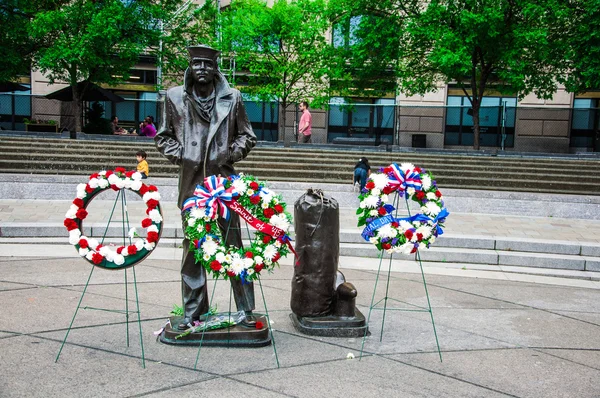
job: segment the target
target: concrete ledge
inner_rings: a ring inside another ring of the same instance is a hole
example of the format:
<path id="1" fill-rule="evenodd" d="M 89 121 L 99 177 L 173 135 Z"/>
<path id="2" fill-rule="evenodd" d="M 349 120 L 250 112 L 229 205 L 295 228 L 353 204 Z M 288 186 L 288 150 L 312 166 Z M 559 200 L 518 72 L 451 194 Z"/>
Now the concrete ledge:
<path id="1" fill-rule="evenodd" d="M 585 264 L 585 271 L 600 271 L 600 259 L 586 259 Z"/>
<path id="2" fill-rule="evenodd" d="M 575 243 L 544 242 L 527 239 L 516 240 L 502 239 L 496 238 L 496 250 L 524 252 L 551 253 L 556 254 L 579 255 L 583 247 L 579 244 Z"/>
<path id="3" fill-rule="evenodd" d="M 420 257 L 422 261 L 431 262 L 459 262 L 464 263 L 487 264 L 494 265 L 498 264 L 498 255 L 496 252 L 489 250 L 481 250 L 461 248 L 437 248 L 432 247 L 432 248 L 420 251 Z"/>
<path id="4" fill-rule="evenodd" d="M 499 253 L 498 264 L 505 265 L 535 267 L 560 269 L 581 270 L 581 271 L 585 270 L 585 265 L 586 261 L 584 258 L 572 256 L 556 255 L 537 253 L 518 253 L 502 252 Z"/>
<path id="5" fill-rule="evenodd" d="M 589 256 L 600 257 L 600 244 L 594 243 L 587 243 L 587 244 L 581 246 L 581 255 L 585 256 Z"/>

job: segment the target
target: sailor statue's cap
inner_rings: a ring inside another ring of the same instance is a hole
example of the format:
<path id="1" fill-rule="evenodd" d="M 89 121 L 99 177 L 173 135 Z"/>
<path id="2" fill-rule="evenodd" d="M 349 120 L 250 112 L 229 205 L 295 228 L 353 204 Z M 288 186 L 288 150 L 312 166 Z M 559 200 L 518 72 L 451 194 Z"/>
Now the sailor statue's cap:
<path id="1" fill-rule="evenodd" d="M 220 55 L 220 51 L 218 51 L 210 47 L 203 45 L 199 45 L 195 46 L 188 46 L 188 50 L 191 59 L 197 58 L 204 59 L 209 59 L 216 60 L 219 55 Z"/>

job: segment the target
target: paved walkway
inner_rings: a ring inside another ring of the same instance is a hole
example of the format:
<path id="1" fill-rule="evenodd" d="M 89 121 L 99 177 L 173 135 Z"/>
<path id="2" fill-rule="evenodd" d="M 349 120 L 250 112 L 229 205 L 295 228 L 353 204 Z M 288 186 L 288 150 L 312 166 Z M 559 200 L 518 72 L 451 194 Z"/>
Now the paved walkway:
<path id="1" fill-rule="evenodd" d="M 363 359 L 359 361 L 362 338 L 320 338 L 297 333 L 289 318 L 290 283 L 294 266 L 288 263 L 261 280 L 271 318 L 277 353 L 281 368 L 277 368 L 273 346 L 253 349 L 202 348 L 198 369 L 194 370 L 197 347 L 174 347 L 158 343 L 152 333 L 163 325 L 173 304 L 180 301 L 179 260 L 150 259 L 135 267 L 138 284 L 146 369 L 141 366 L 140 332 L 135 321 L 129 327 L 130 344 L 127 348 L 125 319 L 122 314 L 87 310 L 80 310 L 58 363 L 54 362 L 89 273 L 89 266 L 70 251 L 71 258 L 29 258 L 0 257 L 0 297 L 3 309 L 0 313 L 0 396 L 121 397 L 361 397 L 598 397 L 600 372 L 600 289 L 549 285 L 502 280 L 428 275 L 427 281 L 444 362 L 439 361 L 429 313 L 387 311 L 382 342 L 382 311 L 374 311 L 370 323 L 371 336 L 365 342 Z M 82 304 L 91 308 L 125 309 L 123 272 L 96 270 Z M 420 274 L 401 272 L 390 275 L 390 296 L 415 305 L 427 305 Z M 365 270 L 344 269 L 346 277 L 358 289 L 357 307 L 367 315 L 376 274 Z M 218 282 L 214 302 L 221 308 L 228 308 L 229 284 Z M 135 308 L 133 288 L 129 285 L 129 309 Z M 380 281 L 376 301 L 383 296 L 384 284 Z M 257 309 L 262 312 L 262 301 L 258 292 Z"/>
<path id="2" fill-rule="evenodd" d="M 490 214 L 471 214 L 454 212 L 447 220 L 445 232 L 452 236 L 459 236 L 463 235 L 489 237 L 529 238 L 539 240 L 600 243 L 600 220 L 569 219 L 548 217 L 510 216 Z M 0 201 L 0 227 L 15 223 L 37 223 L 62 225 L 65 213 L 70 205 L 70 201 L 20 200 L 5 199 Z M 86 223 L 101 223 L 106 221 L 114 203 L 106 200 L 97 200 L 92 202 L 88 208 L 89 213 Z M 163 202 L 162 207 L 166 225 L 177 227 L 180 219 L 178 210 L 174 202 Z M 343 208 L 340 213 L 340 223 L 342 229 L 360 231 L 356 226 L 355 209 Z M 145 209 L 140 201 L 131 201 L 128 206 L 132 219 L 141 218 Z"/>

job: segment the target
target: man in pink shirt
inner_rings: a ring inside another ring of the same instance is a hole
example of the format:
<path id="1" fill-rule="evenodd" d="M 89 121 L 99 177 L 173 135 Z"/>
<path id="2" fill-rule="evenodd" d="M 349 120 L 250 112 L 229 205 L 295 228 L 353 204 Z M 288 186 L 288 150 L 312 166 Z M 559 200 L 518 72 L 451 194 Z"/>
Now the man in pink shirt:
<path id="1" fill-rule="evenodd" d="M 308 104 L 305 100 L 300 103 L 299 109 L 303 112 L 300 121 L 299 126 L 298 143 L 311 143 L 311 137 L 312 117 L 308 109 Z"/>

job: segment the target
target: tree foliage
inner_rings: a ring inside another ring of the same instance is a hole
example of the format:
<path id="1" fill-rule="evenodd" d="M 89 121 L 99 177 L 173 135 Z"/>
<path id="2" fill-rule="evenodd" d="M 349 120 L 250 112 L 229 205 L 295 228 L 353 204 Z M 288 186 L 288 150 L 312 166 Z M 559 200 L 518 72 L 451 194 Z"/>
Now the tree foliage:
<path id="1" fill-rule="evenodd" d="M 472 105 L 474 128 L 474 148 L 479 149 L 479 110 L 485 91 L 491 87 L 495 90 L 514 93 L 519 99 L 533 91 L 539 98 L 550 98 L 557 89 L 557 77 L 561 72 L 560 67 L 551 62 L 554 49 L 553 43 L 549 42 L 550 22 L 549 17 L 553 15 L 555 3 L 551 0 L 540 2 L 532 0 L 432 0 L 423 10 L 414 10 L 406 20 L 406 26 L 401 42 L 401 58 L 398 74 L 402 90 L 409 94 L 422 94 L 436 89 L 436 85 L 440 82 L 457 84 L 465 93 Z"/>
<path id="2" fill-rule="evenodd" d="M 152 1 L 148 0 L 131 1 L 113 0 L 74 0 L 65 3 L 54 9 L 41 10 L 34 14 L 29 25 L 29 33 L 33 40 L 45 40 L 45 45 L 38 49 L 34 56 L 35 65 L 48 77 L 51 83 L 58 81 L 68 82 L 73 90 L 75 115 L 81 115 L 81 94 L 77 89 L 77 82 L 87 80 L 97 83 L 115 83 L 127 79 L 131 69 L 138 61 L 140 55 L 149 51 L 158 45 L 161 32 L 158 26 L 158 20 L 168 17 L 168 12 L 176 8 L 180 2 L 175 0 Z M 76 131 L 81 131 L 81 119 L 76 117 Z"/>
<path id="3" fill-rule="evenodd" d="M 165 80 L 173 82 L 182 80 L 182 71 L 189 66 L 189 58 L 187 47 L 191 45 L 205 44 L 215 48 L 221 48 L 219 41 L 220 37 L 220 13 L 218 9 L 216 0 L 206 0 L 201 7 L 193 3 L 186 3 L 176 10 L 171 12 L 167 20 L 161 21 L 162 41 L 158 53 L 158 61 L 165 74 L 170 76 Z"/>
<path id="4" fill-rule="evenodd" d="M 327 102 L 329 95 L 329 84 L 327 78 L 335 67 L 331 61 L 331 53 L 326 34 L 330 24 L 326 14 L 326 4 L 324 0 L 276 0 L 271 8 L 262 0 L 234 0 L 229 9 L 222 15 L 222 49 L 225 56 L 235 57 L 237 69 L 245 72 L 245 91 L 263 100 L 272 100 L 276 98 L 284 109 L 291 103 L 296 103 L 306 99 L 314 106 Z M 285 111 L 281 122 L 285 125 Z"/>
<path id="5" fill-rule="evenodd" d="M 28 31 L 29 22 L 36 12 L 55 9 L 67 0 L 3 0 L 0 4 L 0 45 L 0 49 L 2 49 L 2 66 L 0 69 L 0 82 L 14 81 L 20 75 L 26 75 L 30 73 L 32 58 L 37 49 L 45 44 L 45 37 L 32 38 Z"/>
<path id="6" fill-rule="evenodd" d="M 396 80 L 396 73 L 400 59 L 400 42 L 403 26 L 403 14 L 394 10 L 395 2 L 388 0 L 383 0 L 376 2 L 361 0 L 357 1 L 343 0 L 330 0 L 328 11 L 332 27 L 332 44 L 336 64 L 340 66 L 336 75 L 331 76 L 332 87 L 336 94 L 348 98 L 351 102 L 351 97 L 362 96 L 382 96 L 390 92 L 395 93 L 397 85 Z"/>
<path id="7" fill-rule="evenodd" d="M 560 0 L 553 15 L 554 22 L 551 30 L 549 39 L 555 44 L 556 50 L 554 54 L 556 58 L 555 62 L 563 69 L 563 73 L 558 80 L 565 85 L 570 92 L 582 92 L 600 89 L 600 2 L 596 0 Z"/>

